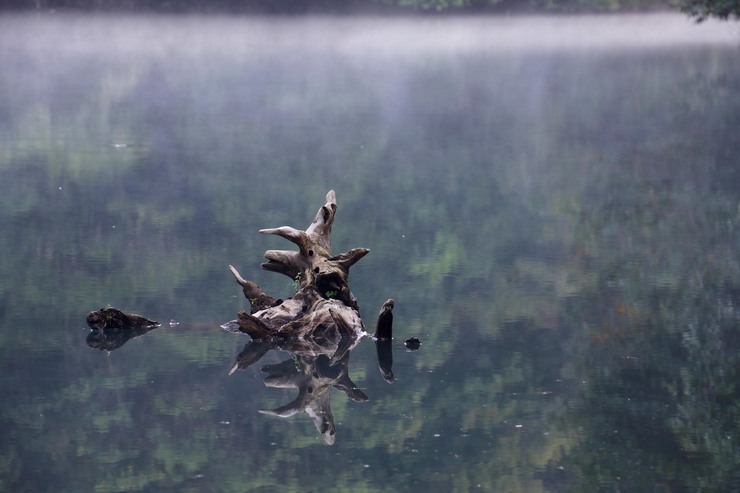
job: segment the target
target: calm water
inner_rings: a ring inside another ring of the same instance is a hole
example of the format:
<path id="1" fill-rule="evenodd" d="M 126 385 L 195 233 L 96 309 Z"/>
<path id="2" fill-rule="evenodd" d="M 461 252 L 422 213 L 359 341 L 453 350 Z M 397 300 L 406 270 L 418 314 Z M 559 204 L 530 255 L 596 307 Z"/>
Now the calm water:
<path id="1" fill-rule="evenodd" d="M 396 20 L 25 16 L 0 18 L 0 404 L 0 490 L 17 492 L 446 491 L 739 491 L 740 487 L 740 30 L 737 24 L 693 24 L 680 16 Z M 352 269 L 351 284 L 369 329 L 386 298 L 396 299 L 392 385 L 380 373 L 374 341 L 362 339 L 347 362 L 348 376 L 369 399 L 359 403 L 337 388 L 328 391 L 336 432 L 330 446 L 304 411 L 284 419 L 258 412 L 291 404 L 298 391 L 265 386 L 264 366 L 306 363 L 286 352 L 271 351 L 256 365 L 228 374 L 249 339 L 218 328 L 248 306 L 226 267 L 231 264 L 277 297 L 291 295 L 290 279 L 258 269 L 264 250 L 291 248 L 283 239 L 258 235 L 259 228 L 287 225 L 305 228 L 332 187 L 340 203 L 334 230 L 334 252 L 365 246 L 372 252 Z M 109 352 L 87 347 L 86 312 L 109 305 L 162 321 L 164 325 Z M 402 342 L 413 335 L 423 341 L 420 351 L 407 351 Z"/>

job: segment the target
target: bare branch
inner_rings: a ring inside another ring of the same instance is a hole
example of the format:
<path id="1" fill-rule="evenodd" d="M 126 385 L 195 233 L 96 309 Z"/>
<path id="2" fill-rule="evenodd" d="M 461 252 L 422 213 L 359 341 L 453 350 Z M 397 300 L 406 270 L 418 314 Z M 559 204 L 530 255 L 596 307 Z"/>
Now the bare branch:
<path id="1" fill-rule="evenodd" d="M 346 253 L 342 253 L 329 259 L 330 261 L 334 261 L 342 267 L 346 272 L 353 265 L 362 258 L 369 253 L 369 249 L 365 248 L 355 248 Z"/>
<path id="2" fill-rule="evenodd" d="M 301 254 L 305 257 L 307 257 L 311 255 L 309 251 L 313 242 L 307 233 L 289 226 L 281 226 L 283 227 L 275 228 L 262 229 L 258 232 L 262 234 L 274 234 L 287 239 L 298 246 Z"/>
<path id="3" fill-rule="evenodd" d="M 327 256 L 331 256 L 331 232 L 337 208 L 336 197 L 334 190 L 330 190 L 326 196 L 326 202 L 318 211 L 309 227 L 307 228 L 306 233 L 311 236 L 315 243 L 319 244 L 327 252 Z"/>
<path id="4" fill-rule="evenodd" d="M 260 286 L 251 281 L 243 279 L 237 270 L 231 265 L 228 266 L 237 283 L 241 285 L 245 296 L 250 303 L 251 307 L 251 313 L 255 313 L 258 311 L 280 304 L 282 300 L 274 298 L 266 294 Z"/>
<path id="5" fill-rule="evenodd" d="M 254 282 L 243 279 L 235 267 L 229 264 L 229 268 L 237 283 L 242 286 L 245 296 L 249 299 L 254 299 L 260 296 L 265 294 L 261 287 Z"/>
<path id="6" fill-rule="evenodd" d="M 295 251 L 281 250 L 268 250 L 264 255 L 269 261 L 261 264 L 262 269 L 283 274 L 294 280 L 303 269 L 304 263 L 301 258 L 300 253 Z"/>

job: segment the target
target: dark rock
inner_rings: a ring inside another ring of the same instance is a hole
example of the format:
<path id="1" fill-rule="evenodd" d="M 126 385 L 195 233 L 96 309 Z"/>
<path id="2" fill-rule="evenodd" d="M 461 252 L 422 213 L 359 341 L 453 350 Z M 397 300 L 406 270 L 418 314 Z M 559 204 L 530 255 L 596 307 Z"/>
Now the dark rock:
<path id="1" fill-rule="evenodd" d="M 414 351 L 419 349 L 421 345 L 422 344 L 420 340 L 414 337 L 411 337 L 405 341 L 405 346 L 410 350 Z"/>

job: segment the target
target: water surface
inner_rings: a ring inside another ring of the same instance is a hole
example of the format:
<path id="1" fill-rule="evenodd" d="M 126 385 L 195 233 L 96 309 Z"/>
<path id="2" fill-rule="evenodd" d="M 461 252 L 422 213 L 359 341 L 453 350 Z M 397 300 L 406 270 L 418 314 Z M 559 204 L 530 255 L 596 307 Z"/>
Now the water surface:
<path id="1" fill-rule="evenodd" d="M 10 491 L 731 491 L 739 488 L 740 193 L 740 32 L 736 24 L 694 23 L 678 15 L 530 18 L 391 20 L 7 15 L 0 18 L 0 366 L 2 373 L 0 489 Z M 338 389 L 330 391 L 336 434 L 330 446 L 305 412 L 285 419 L 259 413 L 291 402 L 296 390 L 265 387 L 262 367 L 291 359 L 291 354 L 272 350 L 255 366 L 228 374 L 249 339 L 218 327 L 249 306 L 226 268 L 230 263 L 277 297 L 290 296 L 292 280 L 258 269 L 264 250 L 291 248 L 283 239 L 258 235 L 259 228 L 287 225 L 306 228 L 329 189 L 336 189 L 339 206 L 334 232 L 334 252 L 365 246 L 372 252 L 353 267 L 350 281 L 369 329 L 380 306 L 389 297 L 396 299 L 392 385 L 380 374 L 374 342 L 364 338 L 351 353 L 347 373 L 369 401 L 357 402 Z M 87 347 L 86 312 L 109 305 L 162 321 L 164 325 L 109 352 Z M 402 343 L 413 335 L 424 342 L 412 353 Z"/>

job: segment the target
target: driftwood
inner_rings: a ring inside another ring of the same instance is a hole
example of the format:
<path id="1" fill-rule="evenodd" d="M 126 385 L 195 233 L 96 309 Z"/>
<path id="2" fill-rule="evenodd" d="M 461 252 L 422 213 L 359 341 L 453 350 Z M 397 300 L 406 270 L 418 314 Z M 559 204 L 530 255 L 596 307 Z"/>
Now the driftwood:
<path id="1" fill-rule="evenodd" d="M 293 296 L 285 300 L 272 297 L 255 283 L 243 278 L 236 268 L 230 265 L 229 269 L 250 303 L 250 312 L 238 312 L 237 319 L 221 326 L 227 331 L 247 333 L 252 339 L 237 357 L 229 374 L 256 364 L 267 352 L 274 349 L 291 353 L 290 359 L 263 367 L 266 387 L 296 388 L 299 394 L 292 402 L 274 409 L 259 412 L 285 418 L 306 411 L 328 445 L 334 442 L 336 430 L 330 406 L 331 388 L 339 389 L 355 401 L 363 402 L 369 399 L 350 379 L 348 369 L 350 350 L 367 334 L 361 318 L 357 301 L 351 293 L 348 280 L 350 268 L 370 251 L 360 247 L 334 256 L 332 251 L 331 234 L 337 208 L 335 192 L 331 190 L 306 231 L 287 226 L 259 230 L 263 234 L 276 234 L 298 246 L 298 251 L 268 250 L 265 254 L 266 261 L 260 265 L 263 269 L 285 275 L 295 281 L 297 289 Z M 385 381 L 393 382 L 391 345 L 394 301 L 389 298 L 380 310 L 375 331 L 379 367 Z"/>
<path id="2" fill-rule="evenodd" d="M 157 322 L 149 320 L 139 315 L 133 314 L 128 314 L 115 308 L 109 307 L 89 312 L 86 318 L 87 323 L 91 329 L 135 329 L 154 328 L 161 325 Z"/>
<path id="3" fill-rule="evenodd" d="M 86 321 L 91 330 L 86 339 L 89 347 L 106 351 L 112 351 L 120 347 L 133 338 L 138 337 L 161 325 L 159 323 L 135 314 L 129 314 L 115 308 L 109 307 L 87 313 Z"/>
<path id="4" fill-rule="evenodd" d="M 384 303 L 378 316 L 374 338 L 380 341 L 392 339 L 392 332 L 393 316 L 392 311 L 394 307 L 394 299 L 389 299 Z"/>
<path id="5" fill-rule="evenodd" d="M 370 251 L 366 248 L 358 248 L 336 255 L 332 254 L 331 235 L 337 207 L 335 191 L 327 192 L 325 203 L 318 211 L 309 227 L 304 231 L 288 226 L 259 230 L 263 234 L 274 234 L 287 239 L 298 247 L 298 251 L 282 250 L 268 250 L 265 254 L 266 261 L 260 265 L 263 269 L 285 275 L 296 282 L 298 289 L 291 298 L 284 300 L 271 297 L 257 284 L 242 277 L 235 267 L 229 266 L 231 273 L 242 289 L 251 306 L 250 312 L 239 312 L 236 321 L 223 326 L 227 329 L 236 327 L 256 341 L 283 339 L 297 339 L 331 340 L 337 338 L 356 338 L 367 334 L 360 316 L 358 302 L 351 293 L 348 280 L 350 268 Z M 381 313 L 387 318 L 394 305 L 390 299 Z M 390 324 L 383 322 L 384 334 L 390 334 Z"/>

